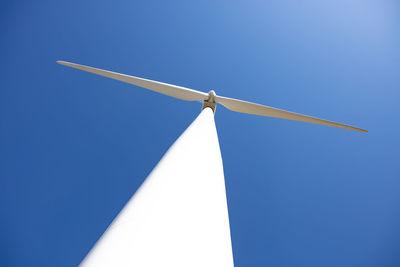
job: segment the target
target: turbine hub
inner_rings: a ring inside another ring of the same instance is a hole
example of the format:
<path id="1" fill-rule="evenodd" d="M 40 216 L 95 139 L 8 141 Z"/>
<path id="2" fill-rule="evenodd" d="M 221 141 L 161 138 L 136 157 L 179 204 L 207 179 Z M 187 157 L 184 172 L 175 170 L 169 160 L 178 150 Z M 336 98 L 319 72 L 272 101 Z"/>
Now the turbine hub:
<path id="1" fill-rule="evenodd" d="M 203 101 L 203 105 L 202 110 L 207 107 L 211 108 L 215 114 L 216 104 L 215 100 L 216 94 L 214 90 L 210 90 L 208 94 L 208 98 L 207 99 Z"/>
<path id="2" fill-rule="evenodd" d="M 215 100 L 216 94 L 214 90 L 210 90 L 208 94 L 208 98 L 207 101 L 210 102 L 215 103 Z"/>

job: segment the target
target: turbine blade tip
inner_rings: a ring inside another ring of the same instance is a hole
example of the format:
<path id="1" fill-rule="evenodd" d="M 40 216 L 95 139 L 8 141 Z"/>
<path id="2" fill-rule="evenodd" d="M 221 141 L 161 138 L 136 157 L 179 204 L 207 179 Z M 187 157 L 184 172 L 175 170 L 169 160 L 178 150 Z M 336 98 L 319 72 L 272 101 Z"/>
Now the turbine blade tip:
<path id="1" fill-rule="evenodd" d="M 361 132 L 368 133 L 368 130 L 363 129 L 359 128 L 353 127 L 352 131 L 353 130 Z"/>

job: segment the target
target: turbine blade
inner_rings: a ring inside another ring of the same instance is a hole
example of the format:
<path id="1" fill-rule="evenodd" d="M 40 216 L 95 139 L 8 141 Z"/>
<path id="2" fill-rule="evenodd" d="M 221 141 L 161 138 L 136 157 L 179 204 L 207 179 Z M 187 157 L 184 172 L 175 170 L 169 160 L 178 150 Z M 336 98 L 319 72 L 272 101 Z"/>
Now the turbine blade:
<path id="1" fill-rule="evenodd" d="M 299 121 L 317 124 L 330 126 L 340 128 L 357 131 L 364 132 L 369 132 L 366 130 L 362 129 L 348 125 L 321 119 L 292 112 L 287 111 L 271 107 L 253 103 L 235 99 L 220 96 L 216 96 L 215 101 L 221 104 L 227 108 L 233 111 L 250 114 L 286 119 Z"/>
<path id="2" fill-rule="evenodd" d="M 118 73 L 110 71 L 100 69 L 78 64 L 62 61 L 57 61 L 59 64 L 85 71 L 117 80 L 135 85 L 163 94 L 183 100 L 190 101 L 199 101 L 204 100 L 208 98 L 208 94 L 202 92 L 187 88 L 169 84 L 150 80 L 132 76 Z"/>

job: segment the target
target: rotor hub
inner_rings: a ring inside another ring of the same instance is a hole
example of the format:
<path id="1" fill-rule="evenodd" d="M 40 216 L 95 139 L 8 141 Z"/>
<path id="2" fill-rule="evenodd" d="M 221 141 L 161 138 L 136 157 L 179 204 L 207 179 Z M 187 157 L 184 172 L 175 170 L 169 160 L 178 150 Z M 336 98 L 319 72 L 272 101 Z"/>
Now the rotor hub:
<path id="1" fill-rule="evenodd" d="M 203 101 L 203 105 L 202 110 L 207 107 L 211 108 L 215 114 L 216 104 L 216 100 L 215 102 L 216 94 L 214 90 L 210 90 L 208 94 L 208 98 L 207 99 Z"/>
<path id="2" fill-rule="evenodd" d="M 208 94 L 208 98 L 207 101 L 213 103 L 215 103 L 215 100 L 216 94 L 214 90 L 210 90 Z"/>

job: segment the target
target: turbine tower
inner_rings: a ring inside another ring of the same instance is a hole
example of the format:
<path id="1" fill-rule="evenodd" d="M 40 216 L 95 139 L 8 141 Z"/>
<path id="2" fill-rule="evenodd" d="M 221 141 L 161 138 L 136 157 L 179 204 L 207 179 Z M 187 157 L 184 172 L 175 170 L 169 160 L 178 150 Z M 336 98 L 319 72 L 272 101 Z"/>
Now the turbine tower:
<path id="1" fill-rule="evenodd" d="M 80 265 L 83 267 L 100 266 L 175 267 L 233 267 L 233 259 L 222 161 L 214 119 L 215 108 L 218 103 L 233 111 L 250 114 L 294 120 L 363 132 L 368 131 L 356 127 L 240 100 L 216 95 L 214 91 L 206 93 L 182 87 L 63 61 L 56 61 L 60 64 L 139 86 L 156 92 L 187 101 L 203 101 L 202 112 L 169 149 L 140 187 L 113 221 Z"/>

